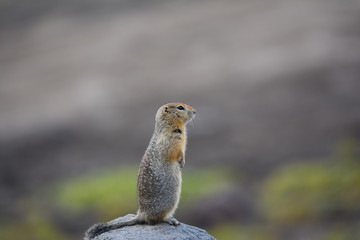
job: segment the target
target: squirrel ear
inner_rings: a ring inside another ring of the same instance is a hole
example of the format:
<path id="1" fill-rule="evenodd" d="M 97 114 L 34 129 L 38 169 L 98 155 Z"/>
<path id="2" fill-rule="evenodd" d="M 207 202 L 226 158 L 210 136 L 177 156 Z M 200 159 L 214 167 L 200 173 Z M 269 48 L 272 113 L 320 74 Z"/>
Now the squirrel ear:
<path id="1" fill-rule="evenodd" d="M 164 112 L 168 113 L 168 107 L 166 105 L 164 108 Z"/>

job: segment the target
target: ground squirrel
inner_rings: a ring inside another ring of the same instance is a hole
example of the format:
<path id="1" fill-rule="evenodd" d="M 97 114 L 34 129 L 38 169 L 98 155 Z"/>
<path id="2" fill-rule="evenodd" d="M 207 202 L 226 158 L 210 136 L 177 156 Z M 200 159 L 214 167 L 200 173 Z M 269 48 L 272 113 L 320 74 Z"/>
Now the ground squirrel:
<path id="1" fill-rule="evenodd" d="M 136 216 L 132 219 L 128 221 L 113 224 L 107 223 L 102 223 L 92 226 L 85 234 L 85 239 L 90 239 L 110 230 L 137 224 L 154 224 L 164 222 L 174 226 L 180 224 L 173 216 L 178 204 L 180 195 L 182 178 L 181 173 L 181 169 L 185 163 L 185 154 L 187 138 L 186 129 L 186 125 L 194 116 L 196 112 L 195 109 L 183 103 L 175 103 L 169 103 L 162 106 L 157 111 L 156 116 L 155 129 L 149 144 L 141 161 L 138 174 L 137 185 L 138 210 Z"/>

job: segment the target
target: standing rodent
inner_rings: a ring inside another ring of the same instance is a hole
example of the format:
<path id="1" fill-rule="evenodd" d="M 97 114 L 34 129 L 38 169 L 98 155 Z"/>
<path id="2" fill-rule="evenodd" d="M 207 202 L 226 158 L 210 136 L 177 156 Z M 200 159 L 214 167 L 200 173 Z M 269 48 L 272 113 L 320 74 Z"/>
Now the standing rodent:
<path id="1" fill-rule="evenodd" d="M 181 190 L 181 181 L 182 183 L 181 169 L 185 163 L 185 154 L 187 138 L 186 127 L 187 123 L 193 118 L 196 112 L 192 107 L 183 103 L 174 102 L 166 104 L 160 107 L 157 112 L 154 132 L 140 164 L 137 183 L 138 209 L 136 216 L 132 220 L 116 223 L 102 223 L 92 226 L 85 234 L 85 239 L 91 239 L 107 231 L 127 226 L 139 224 L 154 224 L 164 222 L 175 226 L 180 224 L 173 216 L 178 204 Z"/>

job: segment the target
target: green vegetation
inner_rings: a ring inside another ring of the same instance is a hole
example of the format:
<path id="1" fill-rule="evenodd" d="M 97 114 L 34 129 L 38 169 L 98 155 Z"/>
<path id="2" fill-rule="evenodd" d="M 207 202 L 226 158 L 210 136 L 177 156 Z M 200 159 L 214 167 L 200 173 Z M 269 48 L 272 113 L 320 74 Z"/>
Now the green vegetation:
<path id="1" fill-rule="evenodd" d="M 1 239 L 32 239 L 45 240 L 50 239 L 57 240 L 74 239 L 80 236 L 66 236 L 53 220 L 51 216 L 53 211 L 60 212 L 65 215 L 70 219 L 93 214 L 97 215 L 100 221 L 106 221 L 128 213 L 135 213 L 137 208 L 136 203 L 136 185 L 137 167 L 125 167 L 102 171 L 102 172 L 91 173 L 72 179 L 68 179 L 51 185 L 47 188 L 24 200 L 22 208 L 25 213 L 24 217 L 13 222 L 2 222 L 0 229 L 0 233 Z M 228 187 L 231 183 L 231 175 L 229 171 L 225 169 L 221 170 L 209 169 L 199 171 L 195 170 L 189 171 L 184 171 L 183 191 L 181 203 L 184 207 L 209 194 L 211 195 L 218 191 Z"/>
<path id="2" fill-rule="evenodd" d="M 241 225 L 237 223 L 225 223 L 219 225 L 215 227 L 209 231 L 211 235 L 218 239 L 225 240 L 250 240 L 248 239 L 255 240 L 274 240 L 279 238 L 274 231 L 270 228 L 266 226 L 258 225 Z"/>
<path id="3" fill-rule="evenodd" d="M 198 170 L 186 171 L 184 172 L 182 189 L 181 200 L 180 204 L 184 204 L 185 205 L 194 201 L 198 200 L 203 197 L 207 195 L 211 195 L 219 190 L 223 190 L 230 187 L 233 182 L 232 177 L 233 175 L 229 169 L 222 168 L 224 169 L 212 169 Z"/>
<path id="4" fill-rule="evenodd" d="M 237 224 L 233 223 L 226 223 L 224 224 L 218 225 L 209 231 L 209 233 L 215 237 L 223 240 L 227 240 L 240 239 L 239 237 L 242 233 L 242 232 Z"/>
<path id="5" fill-rule="evenodd" d="M 342 240 L 359 239 L 360 232 L 356 224 L 352 219 L 357 219 L 360 214 L 360 159 L 356 149 L 356 144 L 351 141 L 344 141 L 339 145 L 336 156 L 332 158 L 315 160 L 307 159 L 287 164 L 277 169 L 266 178 L 260 188 L 258 203 L 258 219 L 253 223 L 224 223 L 216 226 L 209 231 L 213 235 L 219 239 L 256 239 L 260 240 L 283 239 L 283 234 L 290 229 L 301 229 L 301 226 L 312 224 L 319 229 L 318 236 L 320 240 Z M 323 229 L 324 223 L 329 228 Z"/>
<path id="6" fill-rule="evenodd" d="M 79 212 L 93 210 L 103 219 L 109 219 L 131 212 L 136 212 L 136 182 L 137 170 L 134 166 L 112 170 L 110 170 L 99 173 L 90 174 L 76 179 L 63 182 L 58 185 L 55 199 L 59 206 L 65 209 Z M 185 205 L 189 202 L 194 201 L 208 194 L 211 194 L 230 185 L 230 175 L 228 170 L 219 170 L 209 169 L 200 171 L 185 171 L 184 176 L 182 198 L 181 202 Z"/>
<path id="7" fill-rule="evenodd" d="M 340 158 L 317 161 L 302 163 L 290 164 L 276 171 L 264 182 L 261 200 L 262 210 L 267 219 L 273 222 L 286 223 L 317 221 L 329 219 L 335 216 L 350 216 L 355 213 L 360 211 L 360 160 L 355 158 L 355 153 L 347 142 L 341 149 L 339 154 Z"/>
<path id="8" fill-rule="evenodd" d="M 328 228 L 319 233 L 319 240 L 338 240 L 359 239 L 360 233 L 353 219 L 357 219 L 360 214 L 360 159 L 355 151 L 356 145 L 349 140 L 340 145 L 336 157 L 327 159 L 309 160 L 290 163 L 279 168 L 266 177 L 260 186 L 256 185 L 252 190 L 256 192 L 260 189 L 256 198 L 257 214 L 252 221 L 238 222 L 224 222 L 208 230 L 215 237 L 222 240 L 233 239 L 245 239 L 264 240 L 281 239 L 288 229 L 301 229 L 302 225 L 313 224 L 321 229 L 325 224 Z M 36 239 L 40 240 L 51 239 L 57 240 L 78 239 L 81 233 L 65 234 L 53 213 L 60 213 L 70 220 L 83 219 L 83 216 L 97 217 L 99 221 L 106 221 L 128 213 L 136 213 L 136 186 L 137 166 L 111 169 L 96 172 L 50 184 L 47 189 L 25 199 L 21 205 L 24 216 L 13 221 L 1 221 L 0 232 L 1 239 Z M 185 211 L 204 199 L 228 188 L 235 188 L 234 184 L 239 183 L 239 176 L 229 169 L 210 168 L 202 170 L 194 170 L 188 169 L 184 170 L 181 206 L 181 210 Z"/>
<path id="9" fill-rule="evenodd" d="M 51 220 L 47 218 L 38 210 L 32 210 L 26 217 L 26 219 L 6 223 L 0 227 L 0 233 L 1 239 L 5 240 L 22 239 L 29 239 L 46 240 L 50 239 L 55 240 L 63 240 L 68 239 L 65 234 L 64 234 L 58 229 L 54 225 Z"/>
<path id="10" fill-rule="evenodd" d="M 74 179 L 58 183 L 55 189 L 54 200 L 57 206 L 65 211 L 74 212 L 79 214 L 93 211 L 101 220 L 105 221 L 123 215 L 136 212 L 136 185 L 137 167 L 125 167 L 104 171 L 100 173 L 93 173 Z M 184 171 L 181 203 L 184 207 L 195 202 L 208 194 L 211 195 L 220 190 L 224 190 L 231 185 L 231 174 L 229 170 L 225 169 L 207 169 L 202 171 L 196 170 Z"/>
<path id="11" fill-rule="evenodd" d="M 333 228 L 328 232 L 325 235 L 321 240 L 344 240 L 359 239 L 355 237 L 358 236 L 359 236 L 360 232 L 359 231 L 355 232 L 357 231 L 352 230 L 345 226 L 336 226 Z"/>
<path id="12" fill-rule="evenodd" d="M 65 181 L 58 184 L 57 191 L 54 196 L 57 203 L 62 208 L 80 213 L 81 212 L 91 210 L 95 211 L 101 219 L 108 219 L 131 212 L 136 212 L 136 183 L 137 169 L 134 167 L 128 167 L 124 168 L 104 171 L 100 173 L 89 174 L 75 179 Z"/>

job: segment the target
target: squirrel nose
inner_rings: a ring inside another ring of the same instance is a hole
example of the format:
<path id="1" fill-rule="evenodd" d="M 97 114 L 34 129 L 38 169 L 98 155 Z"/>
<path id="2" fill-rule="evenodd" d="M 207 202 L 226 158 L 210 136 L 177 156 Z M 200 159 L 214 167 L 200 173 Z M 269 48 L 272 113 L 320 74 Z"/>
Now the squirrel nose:
<path id="1" fill-rule="evenodd" d="M 196 110 L 194 108 L 192 111 L 193 114 L 196 114 Z"/>

